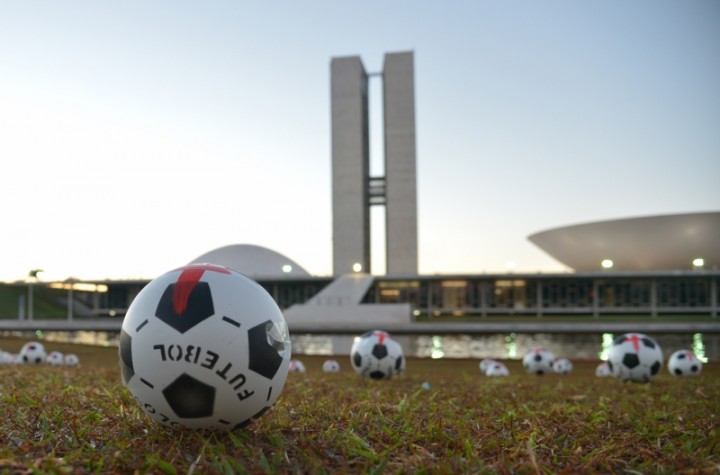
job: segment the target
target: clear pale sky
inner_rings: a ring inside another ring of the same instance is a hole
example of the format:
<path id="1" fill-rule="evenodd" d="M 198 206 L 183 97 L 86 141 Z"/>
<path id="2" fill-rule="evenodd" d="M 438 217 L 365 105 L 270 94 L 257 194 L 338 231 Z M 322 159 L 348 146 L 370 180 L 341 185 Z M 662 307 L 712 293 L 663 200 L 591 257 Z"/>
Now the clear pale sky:
<path id="1" fill-rule="evenodd" d="M 265 246 L 289 256 L 316 276 L 332 273 L 329 65 L 333 56 L 360 55 L 369 72 L 381 71 L 384 52 L 413 50 L 415 58 L 420 273 L 504 272 L 511 261 L 516 272 L 561 272 L 567 270 L 528 241 L 526 236 L 548 228 L 597 220 L 720 209 L 720 2 L 715 0 L 489 1 L 457 2 L 403 1 L 321 2 L 159 1 L 117 1 L 0 1 L 0 144 L 1 176 L 0 280 L 23 280 L 31 269 L 44 268 L 43 279 L 152 278 L 222 245 L 246 243 Z M 380 171 L 379 94 L 373 95 L 373 168 Z"/>

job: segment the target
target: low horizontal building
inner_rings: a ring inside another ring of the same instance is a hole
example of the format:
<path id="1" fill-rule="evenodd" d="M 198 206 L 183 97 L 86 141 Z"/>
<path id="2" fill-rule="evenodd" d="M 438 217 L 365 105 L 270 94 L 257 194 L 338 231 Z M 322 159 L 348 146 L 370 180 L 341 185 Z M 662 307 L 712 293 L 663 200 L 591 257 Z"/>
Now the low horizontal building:
<path id="1" fill-rule="evenodd" d="M 217 264 L 233 268 L 253 278 L 266 289 L 285 313 L 290 324 L 295 320 L 317 325 L 350 316 L 376 324 L 404 319 L 408 323 L 419 320 L 450 321 L 459 317 L 471 320 L 492 316 L 524 316 L 579 315 L 591 316 L 620 315 L 698 315 L 717 316 L 719 311 L 718 294 L 720 271 L 711 269 L 622 271 L 609 269 L 600 271 L 568 273 L 375 276 L 364 274 L 342 276 L 338 278 L 311 276 L 298 265 L 278 253 L 258 246 L 231 246 L 218 253 L 205 255 L 192 262 L 206 261 L 209 256 Z M 144 280 L 103 280 L 72 284 L 73 311 L 77 318 L 122 317 L 135 297 L 148 282 Z M 16 295 L 22 295 L 27 283 L 12 283 Z M 50 291 L 51 283 L 34 283 L 36 294 L 43 288 Z M 55 294 L 57 298 L 66 298 L 69 290 L 62 287 Z M 258 269 L 241 268 L 249 263 L 259 263 Z M 5 318 L 12 318 L 18 315 L 0 315 Z M 36 310 L 35 318 L 44 318 Z"/>

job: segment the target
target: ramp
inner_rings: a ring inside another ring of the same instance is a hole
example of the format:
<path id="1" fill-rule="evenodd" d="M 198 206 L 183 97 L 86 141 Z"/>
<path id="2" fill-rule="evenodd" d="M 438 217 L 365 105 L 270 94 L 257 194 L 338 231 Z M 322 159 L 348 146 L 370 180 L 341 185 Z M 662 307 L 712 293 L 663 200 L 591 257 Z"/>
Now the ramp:
<path id="1" fill-rule="evenodd" d="M 354 332 L 400 325 L 410 323 L 411 305 L 407 303 L 395 304 L 360 304 L 363 298 L 375 279 L 371 275 L 358 273 L 342 275 L 304 304 L 294 305 L 285 310 L 284 315 L 291 333 L 294 329 L 319 329 L 325 326 Z"/>

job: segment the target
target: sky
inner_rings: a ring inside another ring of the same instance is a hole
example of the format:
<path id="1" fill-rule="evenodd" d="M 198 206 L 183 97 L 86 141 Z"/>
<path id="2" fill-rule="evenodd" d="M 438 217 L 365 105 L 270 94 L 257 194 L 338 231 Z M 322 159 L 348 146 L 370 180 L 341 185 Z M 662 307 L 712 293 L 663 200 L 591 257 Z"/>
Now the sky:
<path id="1" fill-rule="evenodd" d="M 234 244 L 260 244 L 290 257 L 314 275 L 332 274 L 329 66 L 332 57 L 360 56 L 368 72 L 379 72 L 386 52 L 414 51 L 415 73 L 419 270 L 423 274 L 470 274 L 497 272 L 565 272 L 569 270 L 526 239 L 535 232 L 566 225 L 609 219 L 720 210 L 720 2 L 713 0 L 492 1 L 452 2 L 367 0 L 363 2 L 311 1 L 244 2 L 240 1 L 1 1 L 0 9 L 0 281 L 24 280 L 31 269 L 44 269 L 43 280 L 153 278 L 218 247 Z M 379 80 L 371 79 L 371 156 L 373 173 L 383 173 Z M 382 208 L 373 209 L 374 271 L 383 274 L 381 235 Z"/>

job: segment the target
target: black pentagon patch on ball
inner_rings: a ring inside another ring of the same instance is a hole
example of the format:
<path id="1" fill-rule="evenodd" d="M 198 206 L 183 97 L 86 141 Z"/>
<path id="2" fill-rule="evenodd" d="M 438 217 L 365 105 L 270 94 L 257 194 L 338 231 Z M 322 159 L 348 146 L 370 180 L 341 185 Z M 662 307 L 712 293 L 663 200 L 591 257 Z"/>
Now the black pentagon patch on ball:
<path id="1" fill-rule="evenodd" d="M 674 371 L 676 375 L 679 375 L 677 376 L 684 374 L 681 372 L 683 371 L 678 368 L 677 367 Z"/>
<path id="2" fill-rule="evenodd" d="M 696 365 L 692 365 L 691 368 L 691 372 L 693 372 L 694 373 L 698 371 L 698 366 Z"/>
<path id="3" fill-rule="evenodd" d="M 130 335 L 123 330 L 121 330 L 120 340 L 119 345 L 120 363 L 123 382 L 126 383 L 134 376 L 134 368 L 132 358 L 132 339 Z"/>
<path id="4" fill-rule="evenodd" d="M 277 349 L 272 346 L 268 340 L 268 333 L 274 323 L 270 319 L 253 327 L 248 330 L 249 369 L 263 376 L 268 379 L 272 379 L 278 370 L 283 360 Z"/>
<path id="5" fill-rule="evenodd" d="M 651 375 L 657 375 L 661 368 L 662 364 L 660 361 L 657 361 L 650 367 L 651 371 Z"/>
<path id="6" fill-rule="evenodd" d="M 361 367 L 362 361 L 362 356 L 359 352 L 355 352 L 352 356 L 353 363 L 355 367 Z"/>
<path id="7" fill-rule="evenodd" d="M 187 297 L 187 304 L 185 310 L 180 314 L 176 313 L 173 299 L 175 292 L 176 284 L 171 284 L 167 287 L 160 300 L 156 312 L 156 316 L 162 321 L 181 333 L 184 333 L 215 314 L 214 307 L 209 285 L 207 282 L 197 282 Z"/>
<path id="8" fill-rule="evenodd" d="M 613 372 L 613 365 L 611 361 L 609 360 L 607 360 L 608 368 L 611 373 Z"/>
<path id="9" fill-rule="evenodd" d="M 638 355 L 634 353 L 626 353 L 623 357 L 622 362 L 625 366 L 631 369 L 637 367 L 640 363 Z"/>
<path id="10" fill-rule="evenodd" d="M 388 355 L 388 351 L 386 345 L 382 344 L 375 344 L 372 350 L 373 357 L 374 356 L 378 359 L 382 359 L 386 357 Z"/>
<path id="11" fill-rule="evenodd" d="M 403 356 L 399 356 L 396 360 L 395 365 L 395 369 L 399 371 L 401 368 L 403 360 Z"/>
<path id="12" fill-rule="evenodd" d="M 183 373 L 165 388 L 162 392 L 166 400 L 177 416 L 184 418 L 195 418 L 208 417 L 213 414 L 215 398 L 215 388 L 202 382 L 187 374 Z"/>
<path id="13" fill-rule="evenodd" d="M 687 356 L 683 353 L 676 355 L 677 360 L 678 359 L 685 359 L 686 357 Z"/>
<path id="14" fill-rule="evenodd" d="M 536 354 L 534 357 L 534 361 L 539 362 L 542 360 L 542 356 L 540 354 Z"/>
<path id="15" fill-rule="evenodd" d="M 625 336 L 619 336 L 613 341 L 612 346 L 615 346 L 620 345 L 627 340 Z"/>
<path id="16" fill-rule="evenodd" d="M 646 346 L 653 349 L 657 346 L 656 345 L 654 341 L 648 338 L 642 338 L 641 340 L 645 345 Z"/>
<path id="17" fill-rule="evenodd" d="M 369 372 L 369 377 L 373 379 L 382 379 L 386 376 L 385 375 L 382 371 L 374 371 L 370 373 Z"/>

